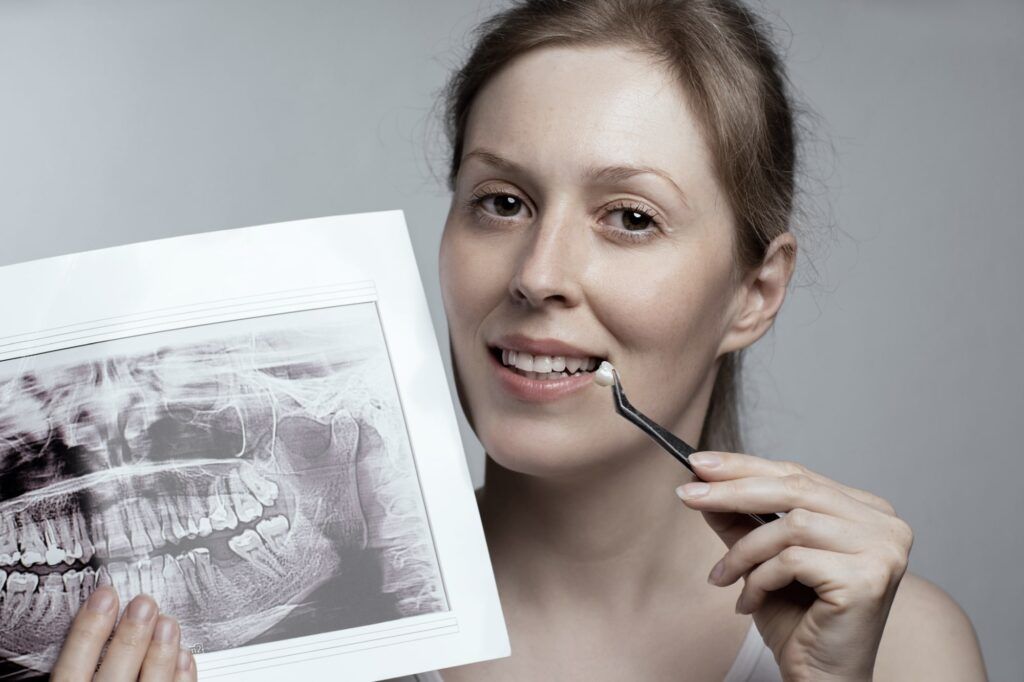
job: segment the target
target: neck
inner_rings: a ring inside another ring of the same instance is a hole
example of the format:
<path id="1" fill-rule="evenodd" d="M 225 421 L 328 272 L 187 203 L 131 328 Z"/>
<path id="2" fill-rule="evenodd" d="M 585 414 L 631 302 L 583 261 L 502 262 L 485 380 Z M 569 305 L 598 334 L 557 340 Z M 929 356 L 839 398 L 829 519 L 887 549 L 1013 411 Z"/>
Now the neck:
<path id="1" fill-rule="evenodd" d="M 504 468 L 488 455 L 480 509 L 496 579 L 503 598 L 544 613 L 586 612 L 608 618 L 647 612 L 665 600 L 665 594 L 693 594 L 697 585 L 704 585 L 707 573 L 726 548 L 697 511 L 689 509 L 675 496 L 674 487 L 694 479 L 692 473 L 653 443 L 615 459 L 610 463 L 568 476 L 540 478 Z M 689 415 L 675 432 L 696 442 L 705 409 L 698 415 Z"/>

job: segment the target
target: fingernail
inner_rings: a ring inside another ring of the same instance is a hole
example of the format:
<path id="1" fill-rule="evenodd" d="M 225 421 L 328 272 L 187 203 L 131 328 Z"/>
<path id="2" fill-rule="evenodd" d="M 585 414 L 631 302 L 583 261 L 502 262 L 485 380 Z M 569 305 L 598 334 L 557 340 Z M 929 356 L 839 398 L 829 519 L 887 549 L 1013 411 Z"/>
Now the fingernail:
<path id="1" fill-rule="evenodd" d="M 724 573 L 725 567 L 723 558 L 712 569 L 708 577 L 708 582 L 717 586 Z"/>
<path id="2" fill-rule="evenodd" d="M 714 468 L 721 465 L 721 459 L 718 455 L 711 452 L 698 452 L 689 456 L 689 461 L 692 463 L 704 468 Z"/>
<path id="3" fill-rule="evenodd" d="M 115 601 L 115 595 L 112 589 L 105 586 L 101 586 L 95 590 L 88 600 L 88 605 L 91 610 L 103 613 L 108 612 L 113 608 Z"/>
<path id="4" fill-rule="evenodd" d="M 152 599 L 140 595 L 134 599 L 129 605 L 127 613 L 129 619 L 136 622 L 143 622 L 147 621 L 155 615 L 156 607 Z"/>
<path id="5" fill-rule="evenodd" d="M 737 601 L 735 612 L 738 614 L 746 614 L 749 608 L 748 603 L 749 599 L 745 593 L 740 595 L 739 599 Z"/>
<path id="6" fill-rule="evenodd" d="M 689 499 L 707 494 L 710 489 L 710 484 L 703 482 L 691 482 L 676 488 L 677 495 L 682 499 Z"/>
<path id="7" fill-rule="evenodd" d="M 156 625 L 154 633 L 154 640 L 166 643 L 174 640 L 177 633 L 177 629 L 176 622 L 171 618 L 167 616 L 161 616 Z"/>
<path id="8" fill-rule="evenodd" d="M 177 661 L 177 669 L 181 671 L 188 671 L 191 665 L 191 652 L 187 649 L 184 648 L 180 649 Z"/>

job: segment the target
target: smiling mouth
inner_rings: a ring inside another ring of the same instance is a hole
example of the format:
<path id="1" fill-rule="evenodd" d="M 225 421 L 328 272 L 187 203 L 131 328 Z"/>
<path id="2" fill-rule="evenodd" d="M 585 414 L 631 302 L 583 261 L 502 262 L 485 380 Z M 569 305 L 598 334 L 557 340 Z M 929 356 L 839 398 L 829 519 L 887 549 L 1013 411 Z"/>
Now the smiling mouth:
<path id="1" fill-rule="evenodd" d="M 499 363 L 519 375 L 531 379 L 543 381 L 555 380 L 592 373 L 599 367 L 604 358 L 594 356 L 588 357 L 555 356 L 537 355 L 503 348 L 496 346 L 489 346 L 488 351 Z"/>

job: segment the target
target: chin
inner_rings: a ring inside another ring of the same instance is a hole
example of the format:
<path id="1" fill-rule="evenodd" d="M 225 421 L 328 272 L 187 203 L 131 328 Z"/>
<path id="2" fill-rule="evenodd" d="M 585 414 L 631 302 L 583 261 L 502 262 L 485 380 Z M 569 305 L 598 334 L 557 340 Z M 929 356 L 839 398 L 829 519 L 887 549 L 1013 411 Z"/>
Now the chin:
<path id="1" fill-rule="evenodd" d="M 571 425 L 571 419 L 561 419 L 549 421 L 519 419 L 504 422 L 500 417 L 495 420 L 482 418 L 478 436 L 488 456 L 504 468 L 525 475 L 541 477 L 553 477 L 576 474 L 610 465 L 626 451 L 595 430 Z"/>

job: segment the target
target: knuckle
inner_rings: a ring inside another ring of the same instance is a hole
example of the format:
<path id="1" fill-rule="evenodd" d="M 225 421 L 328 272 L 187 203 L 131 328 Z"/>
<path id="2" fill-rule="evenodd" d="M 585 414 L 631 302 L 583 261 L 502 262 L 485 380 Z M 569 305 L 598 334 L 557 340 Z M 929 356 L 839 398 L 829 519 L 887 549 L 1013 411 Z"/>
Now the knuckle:
<path id="1" fill-rule="evenodd" d="M 800 463 L 787 460 L 783 460 L 779 462 L 783 469 L 787 475 L 802 475 L 806 476 L 810 473 L 807 467 Z"/>
<path id="2" fill-rule="evenodd" d="M 894 534 L 901 546 L 905 547 L 907 551 L 912 547 L 914 538 L 913 530 L 907 521 L 895 516 L 893 523 L 894 527 Z"/>
<path id="3" fill-rule="evenodd" d="M 796 546 L 789 546 L 782 550 L 778 555 L 779 562 L 790 569 L 800 564 L 803 558 L 803 553 L 801 548 Z"/>
<path id="4" fill-rule="evenodd" d="M 891 583 L 891 577 L 889 571 L 875 567 L 871 567 L 861 572 L 860 579 L 864 592 L 872 598 L 877 598 L 883 596 L 888 590 Z"/>
<path id="5" fill-rule="evenodd" d="M 815 524 L 814 514 L 806 509 L 797 507 L 793 509 L 786 514 L 784 518 L 786 524 L 792 537 L 799 540 L 805 539 L 808 534 Z"/>
<path id="6" fill-rule="evenodd" d="M 815 483 L 810 477 L 804 474 L 790 474 L 783 478 L 784 485 L 787 491 L 794 497 L 805 495 L 814 489 Z"/>

